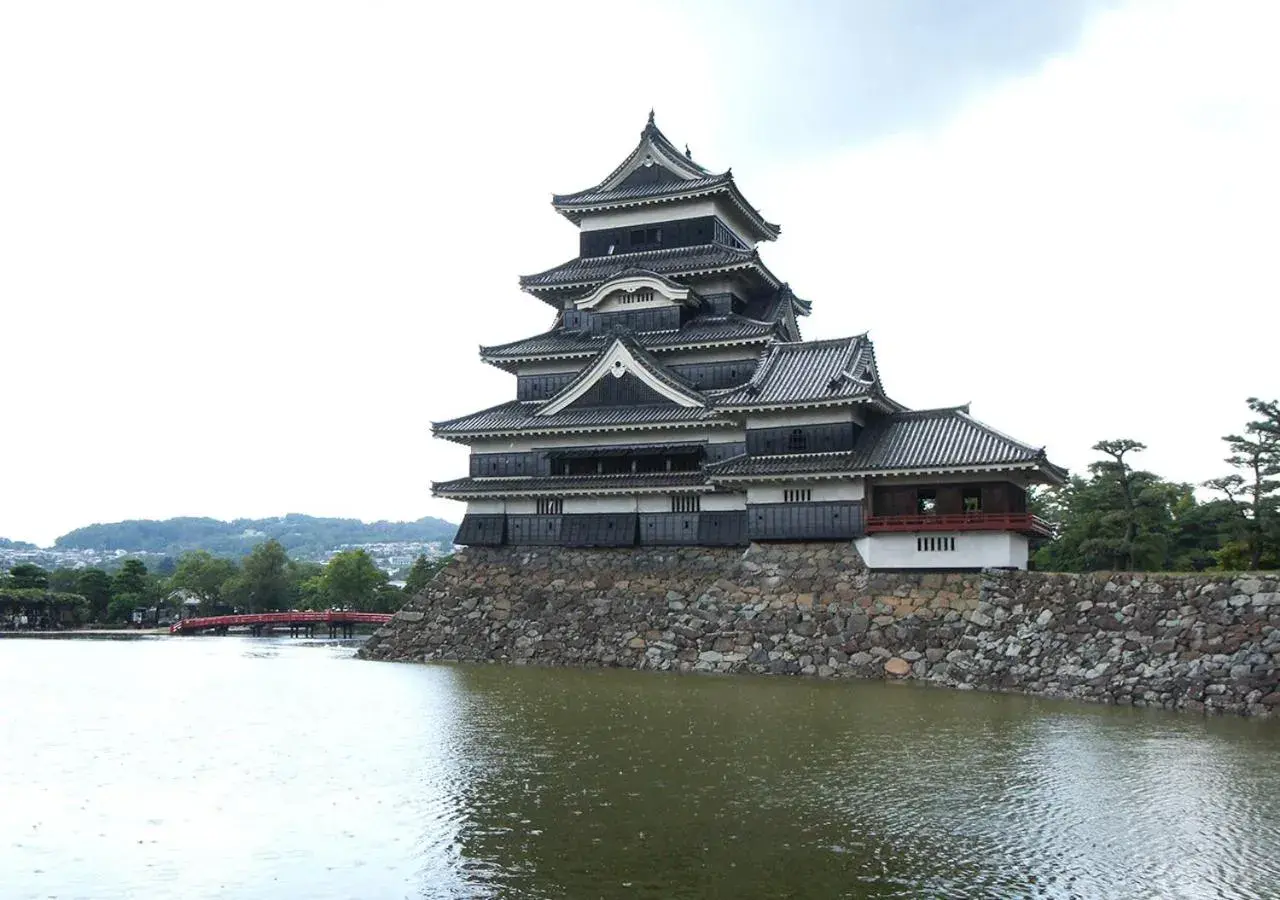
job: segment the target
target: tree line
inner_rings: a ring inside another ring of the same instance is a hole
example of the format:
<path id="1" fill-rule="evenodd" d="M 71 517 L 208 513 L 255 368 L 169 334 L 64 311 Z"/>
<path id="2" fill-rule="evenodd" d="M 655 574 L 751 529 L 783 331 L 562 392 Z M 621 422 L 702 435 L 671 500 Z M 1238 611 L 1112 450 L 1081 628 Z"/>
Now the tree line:
<path id="1" fill-rule="evenodd" d="M 448 558 L 417 557 L 402 589 L 393 585 L 362 548 L 340 552 L 323 564 L 291 559 L 280 541 L 268 540 L 257 545 L 239 562 L 201 550 L 182 553 L 170 575 L 148 570 L 143 560 L 126 559 L 114 575 L 100 568 L 47 570 L 30 563 L 15 565 L 0 581 L 0 601 L 19 603 L 57 602 L 73 605 L 76 620 L 84 623 L 127 624 L 137 609 L 155 610 L 155 618 L 175 618 L 184 608 L 200 614 L 252 613 L 299 609 L 344 609 L 390 613 L 423 589 Z"/>
<path id="2" fill-rule="evenodd" d="M 1092 446 L 1102 457 L 1088 466 L 1088 476 L 1074 476 L 1062 487 L 1036 490 L 1032 496 L 1032 511 L 1054 525 L 1055 538 L 1036 549 L 1032 562 L 1037 569 L 1056 571 L 1151 571 L 1248 570 L 1280 568 L 1280 420 L 1279 402 L 1248 398 L 1247 405 L 1252 416 L 1240 433 L 1223 436 L 1227 451 L 1224 461 L 1231 471 L 1198 485 L 1211 495 L 1202 501 L 1191 484 L 1169 481 L 1138 467 L 1135 459 L 1147 446 L 1133 439 L 1103 440 Z"/>

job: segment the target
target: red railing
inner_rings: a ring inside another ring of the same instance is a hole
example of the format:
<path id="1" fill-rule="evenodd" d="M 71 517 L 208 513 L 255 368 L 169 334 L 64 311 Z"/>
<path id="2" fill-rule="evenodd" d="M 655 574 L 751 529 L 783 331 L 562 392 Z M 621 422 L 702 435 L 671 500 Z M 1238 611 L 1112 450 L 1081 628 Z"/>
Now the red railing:
<path id="1" fill-rule="evenodd" d="M 931 514 L 880 516 L 867 516 L 866 529 L 867 533 L 882 532 L 992 531 L 1011 531 L 1030 535 L 1051 536 L 1052 532 L 1048 523 L 1029 513 L 965 513 L 961 514 Z"/>
<path id="2" fill-rule="evenodd" d="M 345 624 L 385 624 L 391 620 L 392 613 L 375 613 L 335 610 L 322 611 L 295 611 L 188 618 L 175 623 L 169 627 L 172 634 L 188 633 L 215 628 L 248 627 L 274 625 Z"/>

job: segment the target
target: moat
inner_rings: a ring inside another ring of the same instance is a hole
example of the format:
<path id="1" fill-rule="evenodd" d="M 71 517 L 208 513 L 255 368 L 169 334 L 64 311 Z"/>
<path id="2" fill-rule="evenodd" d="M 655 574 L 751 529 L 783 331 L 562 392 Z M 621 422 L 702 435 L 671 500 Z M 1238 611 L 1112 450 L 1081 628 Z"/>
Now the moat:
<path id="1" fill-rule="evenodd" d="M 907 684 L 498 666 L 390 665 L 354 660 L 351 644 L 233 637 L 98 641 L 7 640 L 0 644 L 0 680 L 7 686 L 0 724 L 0 862 L 5 898 L 645 897 L 1272 898 L 1280 870 L 1280 721 L 1091 706 L 1015 695 L 939 690 Z"/>

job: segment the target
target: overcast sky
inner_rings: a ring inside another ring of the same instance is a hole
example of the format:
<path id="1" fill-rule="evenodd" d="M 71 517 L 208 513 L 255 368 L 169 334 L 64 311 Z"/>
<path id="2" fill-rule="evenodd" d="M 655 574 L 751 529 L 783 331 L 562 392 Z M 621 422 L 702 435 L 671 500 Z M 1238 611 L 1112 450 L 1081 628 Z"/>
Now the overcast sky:
<path id="1" fill-rule="evenodd" d="M 550 326 L 550 308 L 518 290 L 516 279 L 576 255 L 576 229 L 549 208 L 549 195 L 595 184 L 632 149 L 651 106 L 666 134 L 713 170 L 732 166 L 746 196 L 785 232 L 762 252 L 769 266 L 815 306 L 801 326 L 809 339 L 871 331 L 887 390 L 915 408 L 972 402 L 973 415 L 1082 471 L 1097 439 L 1132 436 L 1151 445 L 1140 462 L 1169 478 L 1197 482 L 1223 473 L 1221 436 L 1243 424 L 1247 395 L 1279 396 L 1280 101 L 1279 4 L 1272 2 L 1028 3 L 1021 0 L 591 4 L 121 3 L 7 3 L 0 15 L 0 535 L 44 543 L 79 525 L 130 518 L 271 516 L 292 512 L 377 519 L 461 518 L 461 504 L 429 498 L 428 481 L 464 475 L 466 448 L 429 439 L 429 423 L 513 398 L 515 378 L 478 362 L 476 347 L 521 338 Z"/>

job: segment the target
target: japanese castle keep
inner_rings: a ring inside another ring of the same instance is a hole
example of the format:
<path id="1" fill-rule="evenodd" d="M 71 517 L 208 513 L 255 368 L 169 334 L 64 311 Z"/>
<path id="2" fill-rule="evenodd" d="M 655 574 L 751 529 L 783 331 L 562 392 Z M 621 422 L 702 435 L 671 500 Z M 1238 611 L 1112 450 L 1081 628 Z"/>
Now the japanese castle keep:
<path id="1" fill-rule="evenodd" d="M 456 540 L 459 544 L 606 547 L 678 545 L 736 546 L 759 541 L 852 541 L 869 568 L 1026 568 L 1030 541 L 1048 532 L 1027 509 L 1027 485 L 1062 482 L 1066 474 L 1037 450 L 971 418 L 967 407 L 910 411 L 887 395 L 868 336 L 804 342 L 798 322 L 811 308 L 760 259 L 758 242 L 777 239 L 781 230 L 750 205 L 730 171 L 715 175 L 673 146 L 649 116 L 638 145 L 599 185 L 553 198 L 553 207 L 581 230 L 578 257 L 520 280 L 520 287 L 555 310 L 552 330 L 512 343 L 480 348 L 482 361 L 516 375 L 515 400 L 432 426 L 435 436 L 471 446 L 469 477 L 432 484 L 435 495 L 465 501 L 468 507 Z"/>

